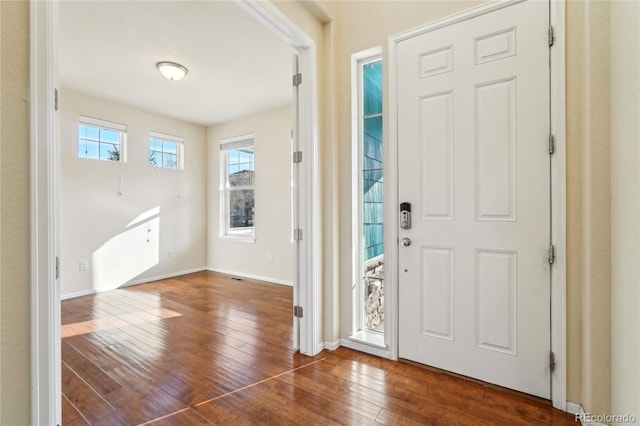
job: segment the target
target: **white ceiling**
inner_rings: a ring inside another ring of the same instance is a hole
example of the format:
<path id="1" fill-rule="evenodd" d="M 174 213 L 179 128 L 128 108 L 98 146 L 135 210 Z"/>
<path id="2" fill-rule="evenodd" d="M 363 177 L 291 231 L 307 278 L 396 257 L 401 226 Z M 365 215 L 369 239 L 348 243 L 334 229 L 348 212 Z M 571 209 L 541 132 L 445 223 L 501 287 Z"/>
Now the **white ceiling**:
<path id="1" fill-rule="evenodd" d="M 202 1 L 60 1 L 60 41 L 59 72 L 61 87 L 129 105 L 204 126 L 220 123 L 251 114 L 291 104 L 291 47 L 264 27 L 233 1 L 208 0 Z M 160 61 L 174 61 L 186 66 L 190 72 L 182 81 L 168 81 L 157 71 L 155 64 Z"/>

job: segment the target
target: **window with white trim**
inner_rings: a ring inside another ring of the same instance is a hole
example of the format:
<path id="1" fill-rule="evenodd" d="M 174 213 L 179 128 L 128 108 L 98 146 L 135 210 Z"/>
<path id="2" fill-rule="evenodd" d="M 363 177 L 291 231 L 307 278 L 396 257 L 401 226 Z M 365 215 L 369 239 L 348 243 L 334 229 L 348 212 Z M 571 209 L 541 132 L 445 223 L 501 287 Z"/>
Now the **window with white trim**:
<path id="1" fill-rule="evenodd" d="M 353 256 L 353 264 L 352 309 L 353 331 L 352 338 L 365 342 L 380 345 L 384 345 L 384 224 L 383 131 L 383 66 L 381 48 L 377 48 L 352 56 L 353 129 L 352 152 L 352 180 Z"/>
<path id="2" fill-rule="evenodd" d="M 250 240 L 255 240 L 255 226 L 254 222 L 255 210 L 255 169 L 254 138 L 252 134 L 239 137 L 222 140 L 220 146 L 220 162 L 221 166 L 220 187 L 220 224 L 221 236 Z"/>
<path id="3" fill-rule="evenodd" d="M 126 153 L 125 148 L 127 126 L 125 125 L 88 117 L 80 116 L 78 126 L 78 154 L 80 158 L 93 159 L 118 162 L 124 162 Z"/>
<path id="4" fill-rule="evenodd" d="M 149 143 L 149 162 L 151 166 L 156 167 L 174 169 L 183 169 L 184 138 L 155 132 L 150 132 Z"/>

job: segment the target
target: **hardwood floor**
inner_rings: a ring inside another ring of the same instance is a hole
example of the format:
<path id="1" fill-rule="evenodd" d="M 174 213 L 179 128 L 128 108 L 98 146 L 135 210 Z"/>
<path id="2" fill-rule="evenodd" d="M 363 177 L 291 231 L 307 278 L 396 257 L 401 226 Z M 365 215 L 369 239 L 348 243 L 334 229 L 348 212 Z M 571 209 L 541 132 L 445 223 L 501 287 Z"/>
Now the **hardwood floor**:
<path id="1" fill-rule="evenodd" d="M 389 361 L 343 348 L 332 352 L 326 351 L 311 359 L 292 351 L 292 288 L 246 280 L 238 281 L 220 274 L 202 272 L 182 277 L 62 301 L 62 357 L 63 425 L 244 425 L 258 424 L 279 425 L 295 424 L 434 425 L 564 425 L 573 423 L 573 417 L 542 403 L 408 364 Z"/>

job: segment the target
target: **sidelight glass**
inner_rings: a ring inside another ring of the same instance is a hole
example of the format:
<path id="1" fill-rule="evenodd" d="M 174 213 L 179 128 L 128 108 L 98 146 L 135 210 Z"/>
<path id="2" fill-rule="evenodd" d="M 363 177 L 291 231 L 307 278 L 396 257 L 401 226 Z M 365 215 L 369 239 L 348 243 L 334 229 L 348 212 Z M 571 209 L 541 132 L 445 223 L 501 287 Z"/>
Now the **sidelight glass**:
<path id="1" fill-rule="evenodd" d="M 383 223 L 384 201 L 383 154 L 383 97 L 382 60 L 378 59 L 370 62 L 362 63 L 362 84 L 361 161 L 361 209 L 362 257 L 361 261 L 363 289 L 360 293 L 362 298 L 362 326 L 364 330 L 382 332 L 384 319 L 384 227 Z"/>

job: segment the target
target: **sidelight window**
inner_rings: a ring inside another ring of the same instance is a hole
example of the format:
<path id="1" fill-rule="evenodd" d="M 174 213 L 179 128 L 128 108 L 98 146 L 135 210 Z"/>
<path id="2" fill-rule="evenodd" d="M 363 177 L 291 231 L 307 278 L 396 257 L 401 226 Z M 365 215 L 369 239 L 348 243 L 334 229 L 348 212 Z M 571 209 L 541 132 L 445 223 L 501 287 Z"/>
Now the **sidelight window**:
<path id="1" fill-rule="evenodd" d="M 384 321 L 384 228 L 383 220 L 384 200 L 383 151 L 383 61 L 377 50 L 375 55 L 354 59 L 353 81 L 357 89 L 357 99 L 354 95 L 354 125 L 352 153 L 353 157 L 353 234 L 354 258 L 353 262 L 354 278 L 352 291 L 353 301 L 353 337 L 369 342 L 383 343 Z"/>

